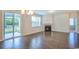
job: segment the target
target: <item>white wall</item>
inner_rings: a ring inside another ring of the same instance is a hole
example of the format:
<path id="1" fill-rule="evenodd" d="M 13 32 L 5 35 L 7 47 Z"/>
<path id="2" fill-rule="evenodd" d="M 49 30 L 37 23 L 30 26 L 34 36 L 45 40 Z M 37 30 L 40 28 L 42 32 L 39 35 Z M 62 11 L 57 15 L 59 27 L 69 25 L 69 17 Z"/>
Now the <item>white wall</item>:
<path id="1" fill-rule="evenodd" d="M 79 12 L 77 12 L 77 33 L 79 33 Z"/>
<path id="2" fill-rule="evenodd" d="M 2 11 L 0 9 L 0 42 L 2 39 Z"/>
<path id="3" fill-rule="evenodd" d="M 45 25 L 50 24 L 51 25 L 53 21 L 52 20 L 52 15 L 44 15 L 43 18 L 43 24 Z"/>
<path id="4" fill-rule="evenodd" d="M 61 13 L 59 14 L 55 14 L 54 17 L 54 31 L 65 32 L 69 32 L 69 20 L 68 16 L 70 16 L 66 13 Z"/>

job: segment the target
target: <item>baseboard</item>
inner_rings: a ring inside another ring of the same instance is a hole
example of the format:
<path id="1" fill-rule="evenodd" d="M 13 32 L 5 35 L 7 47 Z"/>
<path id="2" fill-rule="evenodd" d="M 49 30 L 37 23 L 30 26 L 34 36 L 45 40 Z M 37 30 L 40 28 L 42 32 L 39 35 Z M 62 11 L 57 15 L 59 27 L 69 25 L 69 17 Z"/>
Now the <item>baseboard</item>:
<path id="1" fill-rule="evenodd" d="M 35 32 L 23 35 L 23 36 L 27 36 L 39 33 L 44 32 L 42 31 L 38 32 Z"/>
<path id="2" fill-rule="evenodd" d="M 53 30 L 51 31 L 59 32 L 70 33 L 72 31 L 59 31 Z M 78 33 L 77 31 L 75 32 L 79 34 L 79 32 Z"/>
<path id="3" fill-rule="evenodd" d="M 58 32 L 69 33 L 69 31 L 60 31 L 52 30 L 52 32 L 55 31 L 53 32 Z"/>

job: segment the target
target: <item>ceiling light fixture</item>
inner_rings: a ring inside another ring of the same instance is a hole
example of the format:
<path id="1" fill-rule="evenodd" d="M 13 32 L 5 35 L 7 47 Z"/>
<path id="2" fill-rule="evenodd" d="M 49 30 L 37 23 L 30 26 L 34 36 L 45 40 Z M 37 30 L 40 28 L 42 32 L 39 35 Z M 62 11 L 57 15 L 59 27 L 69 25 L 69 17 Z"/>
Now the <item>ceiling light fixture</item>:
<path id="1" fill-rule="evenodd" d="M 33 15 L 34 13 L 34 11 L 30 10 L 27 12 L 27 15 Z"/>
<path id="2" fill-rule="evenodd" d="M 34 13 L 34 11 L 30 10 L 21 10 L 21 14 L 25 14 L 26 13 L 28 15 L 33 15 Z"/>

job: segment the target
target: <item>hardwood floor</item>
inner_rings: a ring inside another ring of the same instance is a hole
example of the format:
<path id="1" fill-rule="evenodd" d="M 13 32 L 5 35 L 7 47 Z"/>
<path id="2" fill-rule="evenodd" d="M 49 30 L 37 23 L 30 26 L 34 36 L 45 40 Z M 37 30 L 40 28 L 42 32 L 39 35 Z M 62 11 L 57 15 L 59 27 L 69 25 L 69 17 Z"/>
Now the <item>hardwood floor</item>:
<path id="1" fill-rule="evenodd" d="M 8 40 L 1 42 L 0 43 L 0 49 L 67 49 L 74 48 L 72 49 L 79 48 L 79 35 L 78 34 L 73 32 L 69 33 L 55 32 L 42 32 L 35 34 L 22 37 L 19 37 Z"/>

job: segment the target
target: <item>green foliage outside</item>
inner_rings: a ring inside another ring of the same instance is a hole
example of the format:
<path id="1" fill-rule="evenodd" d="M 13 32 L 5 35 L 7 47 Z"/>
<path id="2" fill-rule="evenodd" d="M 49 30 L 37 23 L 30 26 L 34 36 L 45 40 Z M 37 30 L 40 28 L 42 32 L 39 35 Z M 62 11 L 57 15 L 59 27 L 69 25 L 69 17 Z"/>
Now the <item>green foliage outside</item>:
<path id="1" fill-rule="evenodd" d="M 14 24 L 15 31 L 14 29 L 15 32 L 19 32 L 20 30 L 19 29 L 18 22 L 18 18 L 16 21 L 12 21 L 14 20 L 9 18 L 7 19 L 5 19 L 5 29 L 6 27 L 5 31 L 6 33 L 10 33 L 13 32 L 13 26 L 12 28 L 13 24 Z"/>

